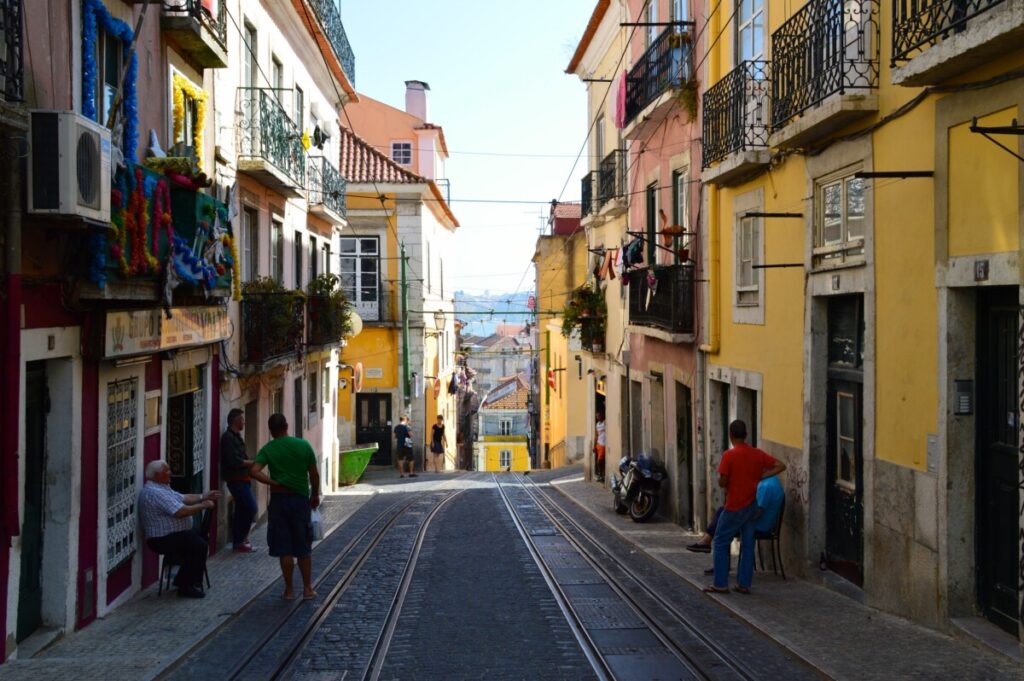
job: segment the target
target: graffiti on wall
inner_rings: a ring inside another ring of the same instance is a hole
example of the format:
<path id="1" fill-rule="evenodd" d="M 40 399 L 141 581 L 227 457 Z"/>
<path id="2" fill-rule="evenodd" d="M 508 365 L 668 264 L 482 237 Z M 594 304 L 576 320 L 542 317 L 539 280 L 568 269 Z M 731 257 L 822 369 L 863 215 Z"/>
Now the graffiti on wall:
<path id="1" fill-rule="evenodd" d="M 798 505 L 803 507 L 807 506 L 809 502 L 808 479 L 808 472 L 806 467 L 800 462 L 793 462 L 787 469 L 786 476 L 788 491 L 790 499 Z"/>

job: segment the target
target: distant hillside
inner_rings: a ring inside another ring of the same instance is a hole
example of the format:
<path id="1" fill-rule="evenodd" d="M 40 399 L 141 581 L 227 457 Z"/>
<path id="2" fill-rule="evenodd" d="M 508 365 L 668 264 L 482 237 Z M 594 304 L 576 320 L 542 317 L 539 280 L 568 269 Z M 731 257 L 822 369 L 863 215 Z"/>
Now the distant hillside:
<path id="1" fill-rule="evenodd" d="M 488 312 L 493 310 L 494 314 L 455 314 L 458 318 L 467 324 L 464 334 L 489 335 L 494 333 L 498 324 L 524 324 L 532 318 L 524 314 L 507 314 L 511 312 L 520 313 L 526 311 L 530 292 L 521 292 L 514 295 L 509 292 L 488 292 L 477 294 L 459 291 L 455 292 L 455 310 L 462 312 Z"/>

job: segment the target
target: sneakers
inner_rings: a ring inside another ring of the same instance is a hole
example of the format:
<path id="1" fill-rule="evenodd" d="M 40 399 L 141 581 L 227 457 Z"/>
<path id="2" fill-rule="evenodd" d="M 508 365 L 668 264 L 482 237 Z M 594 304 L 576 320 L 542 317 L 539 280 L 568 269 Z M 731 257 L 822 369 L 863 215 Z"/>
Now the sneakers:
<path id="1" fill-rule="evenodd" d="M 233 546 L 233 552 L 240 553 L 251 553 L 255 551 L 250 542 L 246 541 L 246 542 Z"/>
<path id="2" fill-rule="evenodd" d="M 698 542 L 685 546 L 688 551 L 699 553 L 711 553 L 711 546 L 707 544 L 703 544 Z"/>

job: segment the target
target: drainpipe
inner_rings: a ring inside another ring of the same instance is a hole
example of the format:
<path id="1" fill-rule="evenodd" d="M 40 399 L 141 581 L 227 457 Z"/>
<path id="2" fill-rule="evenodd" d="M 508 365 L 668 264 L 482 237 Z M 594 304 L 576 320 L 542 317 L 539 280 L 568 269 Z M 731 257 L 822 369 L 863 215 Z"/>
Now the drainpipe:
<path id="1" fill-rule="evenodd" d="M 2 494 L 2 528 L 5 535 L 11 537 L 20 535 L 19 508 L 19 477 L 18 456 L 20 381 L 20 337 L 22 294 L 21 267 L 21 213 L 20 209 L 21 181 L 19 167 L 20 157 L 16 154 L 8 154 L 7 166 L 6 229 L 4 255 L 6 274 L 3 319 L 2 359 L 3 375 L 7 376 L 0 398 L 3 411 L 0 462 L 0 473 L 3 477 Z M 14 149 L 17 141 L 8 136 L 5 142 Z"/>
<path id="2" fill-rule="evenodd" d="M 708 287 L 709 292 L 707 310 L 707 329 L 708 333 L 706 342 L 701 344 L 699 348 L 702 353 L 713 354 L 718 354 L 720 345 L 720 306 L 721 292 L 720 243 L 720 225 L 718 201 L 719 197 L 719 189 L 709 184 L 708 217 Z"/>

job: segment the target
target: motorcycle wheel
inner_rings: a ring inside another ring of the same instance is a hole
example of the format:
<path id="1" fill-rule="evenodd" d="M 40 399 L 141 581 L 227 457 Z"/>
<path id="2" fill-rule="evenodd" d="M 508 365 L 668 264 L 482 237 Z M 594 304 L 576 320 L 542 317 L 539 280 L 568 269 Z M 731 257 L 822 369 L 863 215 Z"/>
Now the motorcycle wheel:
<path id="1" fill-rule="evenodd" d="M 615 492 L 613 495 L 613 506 L 615 513 L 622 515 L 627 513 L 628 509 L 627 505 L 623 502 L 619 493 Z"/>
<path id="2" fill-rule="evenodd" d="M 629 507 L 629 514 L 633 521 L 638 522 L 647 522 L 655 513 L 658 506 L 658 496 L 641 490 Z"/>

